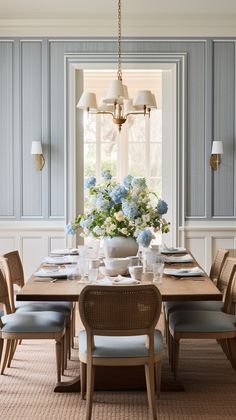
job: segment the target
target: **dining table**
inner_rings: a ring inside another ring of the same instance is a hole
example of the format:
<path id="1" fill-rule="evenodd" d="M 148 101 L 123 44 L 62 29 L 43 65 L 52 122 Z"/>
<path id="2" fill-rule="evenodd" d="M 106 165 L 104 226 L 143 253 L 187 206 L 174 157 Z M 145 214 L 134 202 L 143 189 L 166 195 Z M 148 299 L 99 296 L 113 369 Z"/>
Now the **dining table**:
<path id="1" fill-rule="evenodd" d="M 143 274 L 142 281 L 137 286 L 140 284 L 156 284 L 161 294 L 163 302 L 170 301 L 199 301 L 222 300 L 222 295 L 208 275 L 203 271 L 201 276 L 179 276 L 163 274 L 161 285 L 154 283 L 152 277 L 152 273 L 148 272 Z M 89 283 L 85 281 L 81 281 L 79 277 L 71 279 L 53 279 L 50 277 L 39 278 L 33 274 L 23 287 L 16 293 L 16 301 L 65 301 L 78 302 L 81 291 Z M 54 389 L 55 392 L 80 392 L 80 379 L 79 375 L 71 381 L 64 381 L 57 384 Z M 185 263 L 165 263 L 165 268 L 178 269 L 185 268 L 200 267 L 194 257 L 191 262 Z M 101 374 L 102 379 L 107 376 L 112 379 L 116 376 L 106 371 L 106 375 Z M 137 378 L 134 374 L 133 386 L 137 388 Z M 118 375 L 123 376 L 119 367 Z M 128 385 L 128 388 L 132 387 L 132 382 Z M 125 370 L 127 375 L 127 366 Z M 43 263 L 41 267 L 45 266 Z M 112 390 L 112 383 L 110 387 Z"/>

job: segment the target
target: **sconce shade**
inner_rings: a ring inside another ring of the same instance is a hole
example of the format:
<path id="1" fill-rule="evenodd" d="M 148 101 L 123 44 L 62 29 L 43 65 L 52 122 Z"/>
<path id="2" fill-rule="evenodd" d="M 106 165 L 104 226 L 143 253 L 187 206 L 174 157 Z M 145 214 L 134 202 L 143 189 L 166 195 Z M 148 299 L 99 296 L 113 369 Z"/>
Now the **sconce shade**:
<path id="1" fill-rule="evenodd" d="M 156 106 L 156 102 L 153 97 L 154 96 L 151 91 L 147 90 L 141 90 L 143 91 L 138 91 L 134 99 L 134 106 L 142 106 L 147 105 L 145 106 L 155 108 Z"/>
<path id="2" fill-rule="evenodd" d="M 42 146 L 41 141 L 32 141 L 31 150 L 31 154 L 34 155 L 41 155 L 42 153 Z"/>
<path id="3" fill-rule="evenodd" d="M 83 93 L 80 99 L 77 104 L 77 108 L 84 109 L 92 109 L 97 110 L 97 105 L 96 94 L 91 92 L 83 92 Z"/>
<path id="4" fill-rule="evenodd" d="M 211 154 L 221 154 L 219 155 L 223 154 L 223 146 L 222 141 L 213 141 L 212 145 L 212 149 Z"/>

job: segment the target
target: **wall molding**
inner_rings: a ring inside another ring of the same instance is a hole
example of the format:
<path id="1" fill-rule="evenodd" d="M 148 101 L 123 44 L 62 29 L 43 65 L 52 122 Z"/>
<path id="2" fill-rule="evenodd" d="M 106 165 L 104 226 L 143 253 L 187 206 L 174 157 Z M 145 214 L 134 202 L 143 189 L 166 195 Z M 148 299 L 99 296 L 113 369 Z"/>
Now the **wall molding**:
<path id="1" fill-rule="evenodd" d="M 236 15 L 223 15 L 219 16 L 213 14 L 209 15 L 155 15 L 151 17 L 150 15 L 142 15 L 142 17 L 136 15 L 126 16 L 123 31 L 126 36 L 219 36 L 236 36 Z M 73 36 L 116 36 L 116 31 L 114 28 L 114 16 L 108 16 L 101 18 L 91 18 L 91 16 L 81 16 L 80 18 L 58 19 L 0 19 L 0 36 Z"/>

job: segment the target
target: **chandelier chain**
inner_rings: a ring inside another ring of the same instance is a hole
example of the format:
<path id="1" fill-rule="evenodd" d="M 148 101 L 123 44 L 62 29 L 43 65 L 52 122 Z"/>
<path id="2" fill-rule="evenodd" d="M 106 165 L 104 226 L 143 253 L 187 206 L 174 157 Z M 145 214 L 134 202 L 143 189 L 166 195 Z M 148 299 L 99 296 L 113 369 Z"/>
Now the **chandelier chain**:
<path id="1" fill-rule="evenodd" d="M 122 82 L 122 76 L 121 59 L 121 0 L 118 0 L 118 67 L 117 74 L 118 80 L 121 80 Z"/>

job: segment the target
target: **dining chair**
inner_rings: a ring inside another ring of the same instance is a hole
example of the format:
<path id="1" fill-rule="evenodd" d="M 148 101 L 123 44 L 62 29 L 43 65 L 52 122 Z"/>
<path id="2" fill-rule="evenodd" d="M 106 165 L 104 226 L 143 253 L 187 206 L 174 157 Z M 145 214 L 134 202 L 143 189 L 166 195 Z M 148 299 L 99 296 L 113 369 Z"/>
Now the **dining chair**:
<path id="1" fill-rule="evenodd" d="M 165 317 L 168 323 L 169 314 L 177 310 L 218 310 L 223 309 L 223 301 L 176 301 L 172 302 L 165 302 L 164 305 Z M 227 286 L 228 281 L 228 277 L 226 276 L 221 277 L 221 273 L 224 266 L 226 260 L 229 254 L 229 251 L 225 249 L 219 249 L 216 255 L 211 267 L 209 276 L 213 282 L 215 282 L 219 290 L 220 290 L 223 294 Z"/>
<path id="2" fill-rule="evenodd" d="M 171 351 L 171 364 L 174 375 L 176 379 L 178 367 L 180 340 L 183 338 L 188 339 L 216 339 L 221 345 L 223 350 L 230 361 L 233 368 L 236 370 L 236 315 L 235 311 L 236 295 L 236 258 L 228 258 L 223 269 L 225 275 L 224 278 L 228 276 L 227 280 L 228 284 L 225 295 L 223 310 L 214 311 L 204 310 L 195 310 L 187 311 L 179 310 L 172 313 L 169 316 L 170 345 Z"/>
<path id="3" fill-rule="evenodd" d="M 152 419 L 157 420 L 155 397 L 155 379 L 158 397 L 160 393 L 161 363 L 163 348 L 163 342 L 161 332 L 155 329 L 161 310 L 161 296 L 159 290 L 153 285 L 125 286 L 92 286 L 84 287 L 79 299 L 79 309 L 82 322 L 85 328 L 79 335 L 79 352 L 81 379 L 81 394 L 84 399 L 86 386 L 86 420 L 91 419 L 94 384 L 94 366 L 133 366 L 144 365 L 149 408 Z"/>
<path id="4" fill-rule="evenodd" d="M 67 320 L 66 325 L 66 341 L 64 363 L 64 365 L 66 368 L 67 352 L 70 358 L 70 333 L 71 315 L 73 306 L 71 302 L 61 301 L 63 302 L 51 301 L 25 301 L 19 302 L 15 301 L 14 286 L 21 288 L 24 286 L 24 273 L 23 268 L 20 257 L 18 251 L 13 251 L 3 255 L 0 259 L 0 264 L 5 274 L 9 292 L 10 305 L 13 312 L 17 311 L 17 313 L 37 311 L 37 312 L 46 311 L 54 311 L 62 313 Z M 13 356 L 15 348 L 12 344 L 11 349 L 11 355 Z M 9 357 L 8 366 L 9 368 L 12 358 L 12 357 Z"/>
<path id="5" fill-rule="evenodd" d="M 3 374 L 6 366 L 11 342 L 24 339 L 54 339 L 56 343 L 57 380 L 59 383 L 61 379 L 62 361 L 62 354 L 63 340 L 65 332 L 65 322 L 64 317 L 61 313 L 52 311 L 36 312 L 32 311 L 32 312 L 13 313 L 11 307 L 9 299 L 9 293 L 4 273 L 0 269 L 0 301 L 3 305 L 5 315 L 0 318 L 0 374 Z"/>

